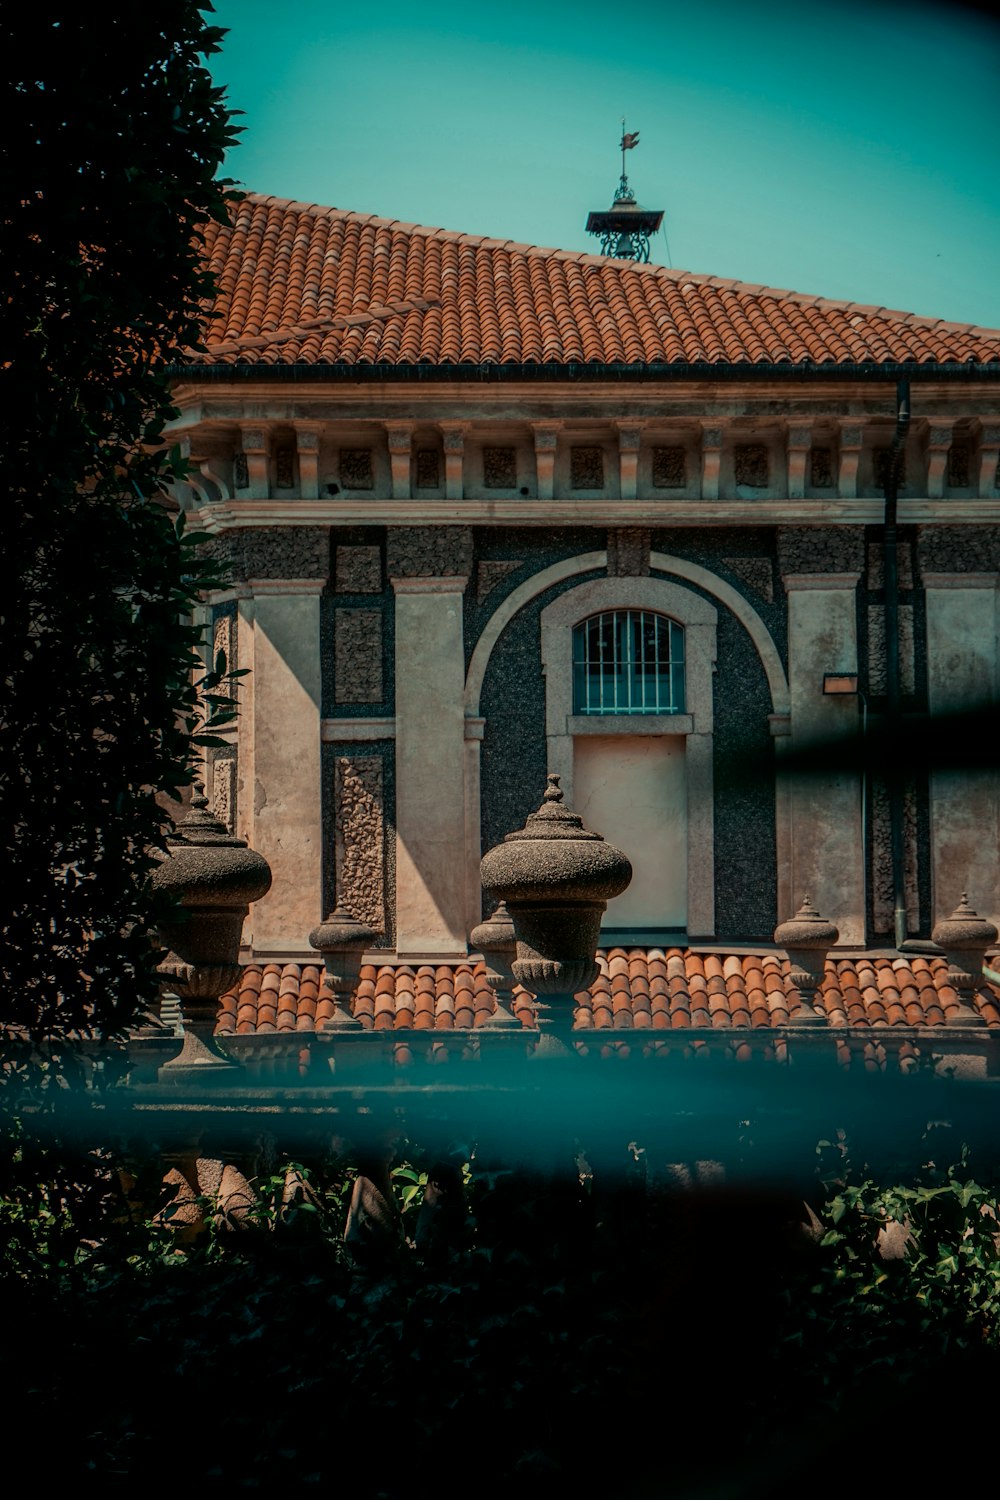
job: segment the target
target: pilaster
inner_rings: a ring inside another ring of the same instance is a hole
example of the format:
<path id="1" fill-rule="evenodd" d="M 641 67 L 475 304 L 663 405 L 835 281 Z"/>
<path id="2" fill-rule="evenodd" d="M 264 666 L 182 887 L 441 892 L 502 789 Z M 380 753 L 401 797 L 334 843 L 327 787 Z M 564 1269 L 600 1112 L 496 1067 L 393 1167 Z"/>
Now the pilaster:
<path id="1" fill-rule="evenodd" d="M 551 500 L 554 495 L 554 470 L 559 428 L 560 424 L 548 424 L 534 423 L 533 429 L 536 465 L 536 476 L 537 498 L 541 500 Z"/>
<path id="2" fill-rule="evenodd" d="M 796 424 L 790 423 L 787 430 L 786 449 L 788 495 L 789 499 L 801 499 L 805 497 L 806 474 L 811 446 L 812 429 L 810 424 Z"/>
<path id="3" fill-rule="evenodd" d="M 445 459 L 445 482 L 446 500 L 461 500 L 464 496 L 464 458 L 465 424 L 455 423 L 439 423 L 439 428 L 442 434 L 442 443 Z"/>
<path id="4" fill-rule="evenodd" d="M 255 425 L 242 428 L 242 449 L 246 458 L 249 496 L 253 499 L 266 499 L 270 497 L 269 459 L 270 451 L 270 431 L 265 427 Z"/>
<path id="5" fill-rule="evenodd" d="M 1000 478 L 1000 423 L 984 423 L 981 430 L 980 441 L 980 464 L 978 493 L 981 498 L 996 499 Z"/>
<path id="6" fill-rule="evenodd" d="M 638 461 L 643 424 L 631 422 L 618 422 L 617 426 L 619 446 L 620 496 L 622 500 L 634 500 L 637 495 L 637 483 Z"/>
<path id="7" fill-rule="evenodd" d="M 299 472 L 300 496 L 304 499 L 317 499 L 319 494 L 319 483 L 318 468 L 320 431 L 318 426 L 314 427 L 299 425 L 296 429 L 296 438 Z"/>
<path id="8" fill-rule="evenodd" d="M 838 491 L 840 498 L 856 498 L 858 470 L 863 443 L 863 426 L 854 420 L 840 424 L 840 453 Z"/>
<path id="9" fill-rule="evenodd" d="M 705 425 L 702 430 L 702 499 L 712 501 L 718 500 L 723 434 L 721 427 Z"/>
<path id="10" fill-rule="evenodd" d="M 952 442 L 953 425 L 950 420 L 946 422 L 931 421 L 929 425 L 928 444 L 927 492 L 930 499 L 942 499 L 949 451 Z"/>
<path id="11" fill-rule="evenodd" d="M 409 423 L 387 423 L 385 427 L 390 458 L 392 489 L 392 498 L 396 500 L 407 500 L 411 498 L 411 455 L 413 426 Z"/>

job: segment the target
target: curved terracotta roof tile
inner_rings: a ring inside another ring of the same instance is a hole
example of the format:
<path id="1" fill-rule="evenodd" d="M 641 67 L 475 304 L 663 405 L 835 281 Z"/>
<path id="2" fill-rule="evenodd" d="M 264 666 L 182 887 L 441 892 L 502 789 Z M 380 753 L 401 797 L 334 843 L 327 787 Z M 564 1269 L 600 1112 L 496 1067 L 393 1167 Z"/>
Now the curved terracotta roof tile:
<path id="1" fill-rule="evenodd" d="M 194 362 L 225 363 L 571 363 L 830 363 L 907 361 L 980 363 L 1000 360 L 1000 331 L 718 278 L 438 229 L 251 193 L 232 209 L 231 225 L 208 224 L 204 232 L 204 257 L 217 278 L 218 295 L 206 335 L 207 354 L 191 356 Z M 240 341 L 295 329 L 317 317 L 335 320 L 360 314 L 364 322 L 282 339 L 281 343 L 249 348 Z M 386 305 L 414 299 L 442 304 L 397 314 Z"/>

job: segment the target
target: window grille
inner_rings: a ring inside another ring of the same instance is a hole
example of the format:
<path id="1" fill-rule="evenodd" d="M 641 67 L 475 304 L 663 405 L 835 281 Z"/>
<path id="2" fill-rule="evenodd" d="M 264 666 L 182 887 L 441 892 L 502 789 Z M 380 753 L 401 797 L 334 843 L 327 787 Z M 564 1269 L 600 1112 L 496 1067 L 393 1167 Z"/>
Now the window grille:
<path id="1" fill-rule="evenodd" d="M 573 631 L 574 712 L 578 714 L 609 715 L 671 714 L 684 712 L 684 629 L 670 618 L 646 611 L 617 610 L 602 612 L 579 624 Z"/>

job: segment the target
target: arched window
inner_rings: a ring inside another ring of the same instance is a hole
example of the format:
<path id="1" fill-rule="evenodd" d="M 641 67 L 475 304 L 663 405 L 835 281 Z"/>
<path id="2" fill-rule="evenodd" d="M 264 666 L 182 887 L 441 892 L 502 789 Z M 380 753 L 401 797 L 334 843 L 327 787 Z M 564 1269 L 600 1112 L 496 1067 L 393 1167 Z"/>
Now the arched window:
<path id="1" fill-rule="evenodd" d="M 653 715 L 685 713 L 684 630 L 676 621 L 651 611 L 619 609 L 597 613 L 576 626 L 573 632 L 573 713 L 580 715 Z"/>

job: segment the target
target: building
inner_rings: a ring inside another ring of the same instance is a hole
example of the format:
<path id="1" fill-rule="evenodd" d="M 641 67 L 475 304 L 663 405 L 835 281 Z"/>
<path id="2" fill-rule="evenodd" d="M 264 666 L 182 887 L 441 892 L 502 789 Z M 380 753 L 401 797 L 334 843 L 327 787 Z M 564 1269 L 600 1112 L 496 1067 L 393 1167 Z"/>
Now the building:
<path id="1" fill-rule="evenodd" d="M 760 955 L 805 894 L 838 926 L 845 963 L 868 951 L 896 962 L 887 792 L 858 756 L 807 777 L 795 757 L 801 749 L 876 727 L 888 691 L 882 531 L 900 377 L 909 379 L 911 417 L 898 469 L 899 678 L 903 713 L 939 715 L 997 700 L 1000 610 L 1000 332 L 588 254 L 549 250 L 249 194 L 226 227 L 208 225 L 205 250 L 221 289 L 205 346 L 177 376 L 174 433 L 191 459 L 183 501 L 231 564 L 235 586 L 211 604 L 215 647 L 246 669 L 238 727 L 208 768 L 216 812 L 271 862 L 273 891 L 251 911 L 244 957 L 257 966 L 307 963 L 309 931 L 338 899 L 380 933 L 383 965 L 467 965 L 469 931 L 482 917 L 479 858 L 537 806 L 548 770 L 560 773 L 568 802 L 633 858 L 633 886 L 609 907 L 603 941 L 624 951 Z M 994 768 L 915 760 L 904 785 L 906 932 L 918 947 L 965 892 L 983 917 L 1000 918 L 1000 790 Z M 933 973 L 933 954 L 904 961 Z"/>

